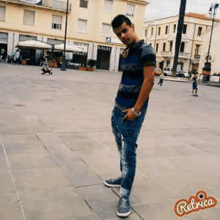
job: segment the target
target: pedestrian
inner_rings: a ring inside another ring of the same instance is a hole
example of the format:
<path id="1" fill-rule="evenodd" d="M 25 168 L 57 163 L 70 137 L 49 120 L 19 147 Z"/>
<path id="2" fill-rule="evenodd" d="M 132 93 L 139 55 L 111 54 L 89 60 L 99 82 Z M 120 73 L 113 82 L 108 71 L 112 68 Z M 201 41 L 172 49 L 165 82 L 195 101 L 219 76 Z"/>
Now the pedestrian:
<path id="1" fill-rule="evenodd" d="M 144 43 L 144 40 L 139 40 L 134 29 L 134 24 L 131 23 L 130 19 L 123 15 L 118 15 L 113 20 L 111 24 L 114 32 L 121 41 L 123 43 L 127 46 L 122 55 L 121 67 L 123 72 L 112 113 L 111 121 L 112 125 L 112 129 L 118 149 L 120 157 L 120 166 L 121 176 L 115 179 L 108 179 L 104 181 L 104 184 L 109 187 L 120 187 L 120 193 L 119 191 L 120 198 L 116 214 L 120 217 L 127 217 L 131 212 L 129 198 L 135 175 L 136 169 L 136 157 L 137 141 L 141 127 L 145 117 L 149 101 L 149 96 L 154 83 L 154 69 L 156 65 L 156 55 L 151 45 Z"/>
<path id="2" fill-rule="evenodd" d="M 194 96 L 198 97 L 197 91 L 198 91 L 197 79 L 198 77 L 198 72 L 195 72 L 197 73 L 193 76 L 192 81 L 193 79 L 192 88 L 192 96 Z"/>
<path id="3" fill-rule="evenodd" d="M 159 75 L 159 80 L 158 85 L 162 86 L 164 79 L 164 74 L 162 72 L 160 76 Z"/>

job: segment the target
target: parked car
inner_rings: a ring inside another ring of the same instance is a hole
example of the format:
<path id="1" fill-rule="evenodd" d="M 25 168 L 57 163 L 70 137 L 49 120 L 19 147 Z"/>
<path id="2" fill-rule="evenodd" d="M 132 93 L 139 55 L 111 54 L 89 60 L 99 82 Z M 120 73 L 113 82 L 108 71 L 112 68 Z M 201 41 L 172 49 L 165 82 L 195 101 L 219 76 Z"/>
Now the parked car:
<path id="1" fill-rule="evenodd" d="M 163 71 L 165 76 L 172 76 L 172 72 L 173 68 L 171 67 L 164 67 Z"/>
<path id="2" fill-rule="evenodd" d="M 178 77 L 182 77 L 189 78 L 190 76 L 190 74 L 185 72 L 186 71 L 181 70 L 177 70 L 176 76 Z"/>

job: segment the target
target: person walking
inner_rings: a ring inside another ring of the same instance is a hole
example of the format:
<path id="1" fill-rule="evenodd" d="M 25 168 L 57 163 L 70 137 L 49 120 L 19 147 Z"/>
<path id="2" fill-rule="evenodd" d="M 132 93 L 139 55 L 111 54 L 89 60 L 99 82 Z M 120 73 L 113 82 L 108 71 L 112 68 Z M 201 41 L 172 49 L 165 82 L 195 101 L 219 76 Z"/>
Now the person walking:
<path id="1" fill-rule="evenodd" d="M 159 80 L 158 85 L 162 86 L 164 79 L 164 74 L 162 72 L 160 76 L 159 75 Z"/>
<path id="2" fill-rule="evenodd" d="M 194 96 L 198 97 L 197 90 L 198 92 L 198 82 L 197 84 L 198 73 L 197 73 L 193 76 L 192 81 L 193 79 L 192 88 L 192 96 Z"/>
<path id="3" fill-rule="evenodd" d="M 139 40 L 135 32 L 134 24 L 132 24 L 129 18 L 123 15 L 118 15 L 112 20 L 111 24 L 114 32 L 121 41 L 123 43 L 128 47 L 123 51 L 122 56 L 121 66 L 123 73 L 115 100 L 115 104 L 112 111 L 111 123 L 113 132 L 120 156 L 120 166 L 121 176 L 117 178 L 104 180 L 104 184 L 108 187 L 120 187 L 120 198 L 116 214 L 120 217 L 127 217 L 131 212 L 130 203 L 129 199 L 136 171 L 136 157 L 137 141 L 143 121 L 144 121 L 149 101 L 149 96 L 154 83 L 154 69 L 156 65 L 156 55 L 151 45 L 144 43 L 144 40 Z"/>

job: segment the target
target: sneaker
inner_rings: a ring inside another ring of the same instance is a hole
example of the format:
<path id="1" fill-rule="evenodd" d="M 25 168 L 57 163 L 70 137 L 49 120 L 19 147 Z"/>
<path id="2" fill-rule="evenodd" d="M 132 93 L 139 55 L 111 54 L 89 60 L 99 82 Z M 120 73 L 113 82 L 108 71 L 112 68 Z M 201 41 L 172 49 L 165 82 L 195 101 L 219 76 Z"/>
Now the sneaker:
<path id="1" fill-rule="evenodd" d="M 121 177 L 114 179 L 108 179 L 104 181 L 104 185 L 105 185 L 109 187 L 120 187 L 121 185 Z"/>
<path id="2" fill-rule="evenodd" d="M 199 97 L 197 96 L 199 95 L 195 94 L 196 97 Z"/>
<path id="3" fill-rule="evenodd" d="M 126 217 L 130 215 L 131 211 L 129 200 L 130 199 L 120 198 L 118 206 L 118 208 L 117 213 L 116 211 L 117 216 L 122 217 Z"/>

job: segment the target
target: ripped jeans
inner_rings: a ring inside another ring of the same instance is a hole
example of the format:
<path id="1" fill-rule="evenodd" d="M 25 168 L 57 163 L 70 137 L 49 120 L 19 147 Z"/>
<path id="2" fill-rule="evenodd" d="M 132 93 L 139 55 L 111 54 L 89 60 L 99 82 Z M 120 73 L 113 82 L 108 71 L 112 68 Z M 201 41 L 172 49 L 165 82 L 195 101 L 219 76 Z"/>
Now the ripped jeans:
<path id="1" fill-rule="evenodd" d="M 148 105 L 148 100 L 147 100 L 144 105 L 141 112 L 141 116 L 137 117 L 135 121 L 128 120 L 122 121 L 122 118 L 127 114 L 115 107 L 113 108 L 112 113 L 111 121 L 112 125 L 112 130 L 115 137 L 115 140 L 120 154 L 120 158 L 121 182 L 121 187 L 120 196 L 123 197 L 129 197 L 134 180 L 136 168 L 136 158 L 137 140 L 144 120 Z"/>

